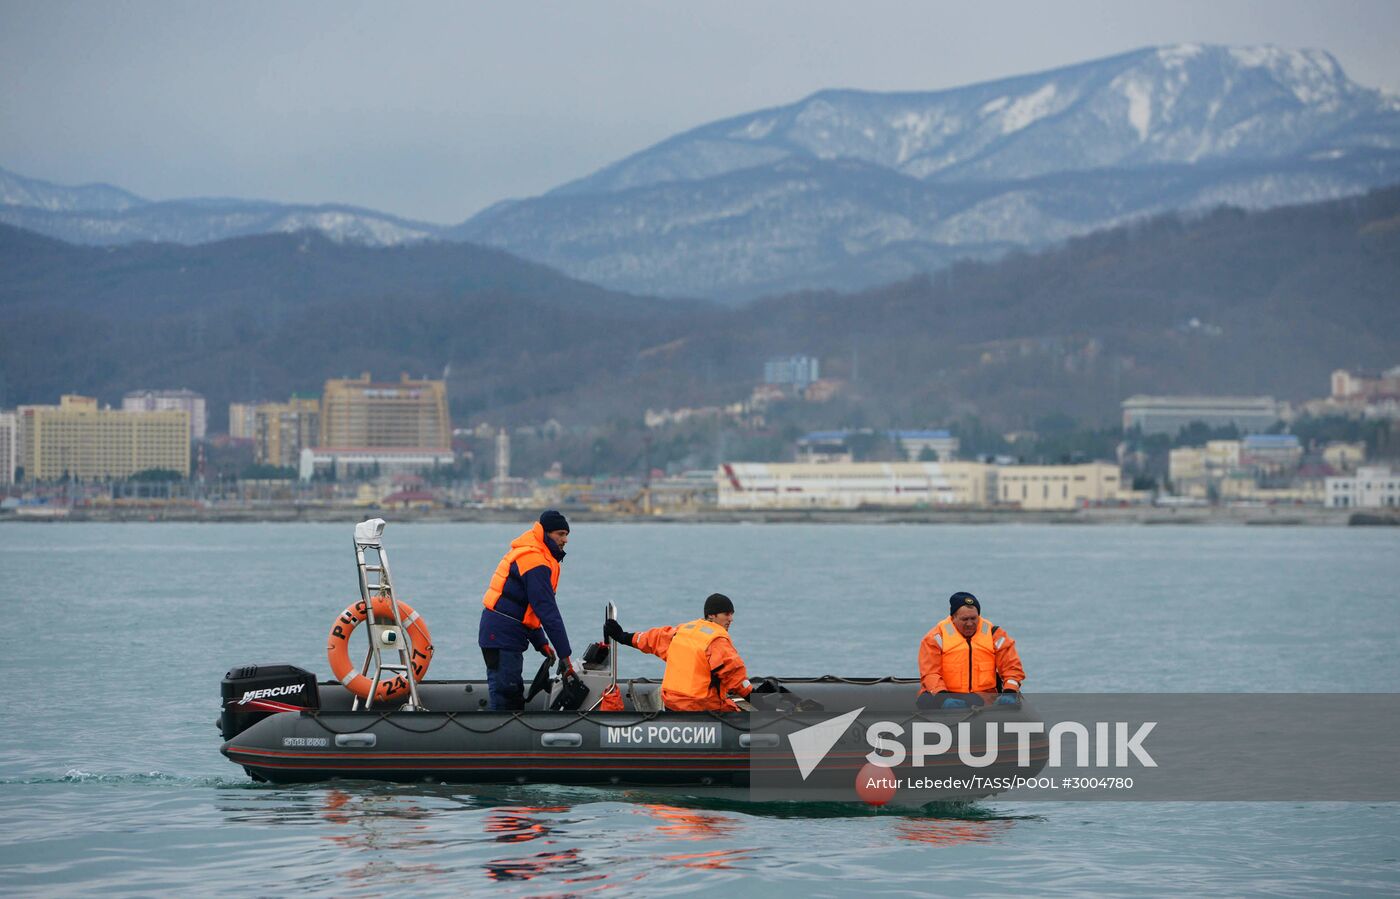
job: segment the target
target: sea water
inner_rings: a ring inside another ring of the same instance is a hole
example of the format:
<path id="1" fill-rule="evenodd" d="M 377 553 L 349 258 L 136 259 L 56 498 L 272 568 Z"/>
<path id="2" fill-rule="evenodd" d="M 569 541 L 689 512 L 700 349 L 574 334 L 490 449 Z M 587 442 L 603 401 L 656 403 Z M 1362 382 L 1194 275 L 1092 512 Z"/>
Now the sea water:
<path id="1" fill-rule="evenodd" d="M 684 799 L 621 789 L 333 783 L 288 787 L 255 784 L 218 753 L 219 679 L 233 665 L 283 660 L 328 676 L 324 639 L 337 613 L 358 597 L 349 525 L 6 524 L 0 524 L 0 690 L 0 893 L 47 894 L 432 895 L 487 891 L 503 895 L 762 894 L 1087 893 L 1392 893 L 1400 891 L 1400 805 L 1381 803 L 982 802 L 919 813 L 822 807 L 809 810 Z M 627 630 L 691 620 L 711 591 L 728 593 L 738 608 L 731 635 L 754 675 L 915 675 L 917 643 L 958 589 L 978 594 L 986 616 L 1015 636 L 1028 674 L 1027 692 L 1393 692 L 1400 677 L 1400 528 L 588 524 L 572 532 L 558 595 L 577 650 L 599 636 L 604 602 L 615 601 Z M 436 647 L 432 678 L 482 677 L 475 637 L 481 595 L 496 562 L 521 527 L 480 524 L 390 524 L 385 537 L 397 591 L 427 619 Z M 624 676 L 660 676 L 658 660 L 623 649 Z M 1326 759 L 1302 759 L 1278 778 L 1303 778 Z"/>

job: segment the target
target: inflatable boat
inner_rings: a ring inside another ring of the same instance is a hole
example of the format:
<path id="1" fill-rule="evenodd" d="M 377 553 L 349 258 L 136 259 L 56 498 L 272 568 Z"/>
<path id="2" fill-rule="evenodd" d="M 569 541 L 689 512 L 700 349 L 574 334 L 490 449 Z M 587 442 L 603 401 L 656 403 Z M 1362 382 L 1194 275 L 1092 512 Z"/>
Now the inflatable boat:
<path id="1" fill-rule="evenodd" d="M 947 721 L 950 726 L 973 717 L 1006 721 L 1029 715 L 1019 702 L 1009 706 L 968 697 L 977 708 L 933 711 L 917 709 L 917 678 L 770 677 L 733 712 L 683 712 L 664 709 L 658 681 L 618 678 L 615 646 L 592 643 L 579 670 L 557 678 L 543 665 L 521 711 L 491 711 L 485 680 L 426 680 L 433 650 L 427 626 L 408 604 L 395 598 L 382 542 L 382 519 L 356 525 L 355 550 L 362 598 L 335 618 L 328 640 L 328 657 L 335 680 L 318 680 L 311 671 L 289 664 L 251 664 L 229 669 L 221 685 L 223 754 L 256 781 L 279 783 L 316 782 L 340 778 L 409 782 L 553 784 L 736 790 L 774 782 L 806 783 L 817 762 L 847 788 L 868 760 L 871 748 L 853 710 L 893 710 L 898 716 Z M 351 663 L 348 642 L 362 624 L 370 645 L 360 667 Z M 800 755 L 815 738 L 822 758 L 805 765 Z M 1008 761 L 1006 772 L 991 767 L 981 773 L 1033 773 Z M 1034 772 L 1044 763 L 1043 744 L 1035 747 Z M 814 721 L 836 729 L 812 738 Z M 970 798 L 995 792 L 979 787 L 965 792 Z M 1014 760 L 1016 753 L 1009 744 L 1003 758 Z M 617 617 L 611 603 L 604 616 Z"/>
<path id="2" fill-rule="evenodd" d="M 659 699 L 660 683 L 644 679 L 618 681 L 622 711 L 551 710 L 563 690 L 558 682 L 532 699 L 523 711 L 503 712 L 489 710 L 485 681 L 427 681 L 417 684 L 418 708 L 356 709 L 356 696 L 336 680 L 317 682 L 310 673 L 288 664 L 240 666 L 224 679 L 223 754 L 255 780 L 278 783 L 313 782 L 345 778 L 409 782 L 546 784 L 749 788 L 752 768 L 774 758 L 790 760 L 790 733 L 821 715 L 828 704 L 843 711 L 857 695 L 866 708 L 902 708 L 924 720 L 966 720 L 969 710 L 914 711 L 919 682 L 912 678 L 769 678 L 776 692 L 751 696 L 747 709 L 737 712 L 680 712 L 664 710 Z M 824 763 L 855 771 L 863 767 L 869 746 L 842 753 L 839 746 Z M 982 717 L 1023 718 L 1023 708 L 993 706 L 980 710 Z M 1014 744 L 1007 744 L 1006 759 L 1015 759 Z"/>

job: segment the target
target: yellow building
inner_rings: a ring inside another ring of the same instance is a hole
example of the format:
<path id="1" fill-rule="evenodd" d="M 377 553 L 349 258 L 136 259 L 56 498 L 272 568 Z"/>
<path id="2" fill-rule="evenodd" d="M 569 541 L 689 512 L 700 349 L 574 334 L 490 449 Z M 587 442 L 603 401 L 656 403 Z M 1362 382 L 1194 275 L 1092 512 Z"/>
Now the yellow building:
<path id="1" fill-rule="evenodd" d="M 188 478 L 190 467 L 190 418 L 186 410 L 126 411 L 99 408 L 96 399 L 66 394 L 57 406 L 27 406 L 22 408 L 26 479 L 38 481 L 54 480 L 67 476 L 79 479 L 123 478 L 151 469 L 170 470 Z"/>
<path id="2" fill-rule="evenodd" d="M 1350 473 L 1355 472 L 1366 460 L 1366 443 L 1329 442 L 1323 449 L 1323 461 L 1339 472 Z"/>
<path id="3" fill-rule="evenodd" d="M 260 463 L 293 468 L 299 467 L 301 451 L 314 445 L 321 422 L 321 400 L 316 397 L 293 397 L 286 403 L 268 403 L 256 405 L 254 413 L 255 460 Z"/>
<path id="4" fill-rule="evenodd" d="M 1066 510 L 1103 503 L 1119 502 L 1120 470 L 1116 464 L 1104 462 L 1070 465 L 1024 465 L 999 467 L 996 471 L 997 502 L 1006 505 L 1016 505 L 1025 510 Z"/>
<path id="5" fill-rule="evenodd" d="M 399 382 L 373 382 L 367 372 L 357 379 L 333 379 L 326 382 L 322 402 L 318 446 L 322 448 L 425 448 L 444 449 L 451 447 L 451 428 L 444 381 L 410 380 L 405 373 Z"/>

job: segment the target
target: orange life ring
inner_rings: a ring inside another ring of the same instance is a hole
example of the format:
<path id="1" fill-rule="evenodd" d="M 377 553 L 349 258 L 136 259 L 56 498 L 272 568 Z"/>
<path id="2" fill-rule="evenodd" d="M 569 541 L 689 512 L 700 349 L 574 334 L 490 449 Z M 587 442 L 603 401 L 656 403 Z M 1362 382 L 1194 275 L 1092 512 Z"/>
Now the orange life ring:
<path id="1" fill-rule="evenodd" d="M 368 698 L 373 682 L 371 678 L 359 673 L 349 656 L 349 639 L 357 625 L 367 619 L 366 603 L 362 600 L 346 608 L 340 615 L 333 626 L 328 639 L 327 653 L 333 675 L 352 693 L 363 699 Z M 422 618 L 405 602 L 399 600 L 398 605 L 404 627 L 409 633 L 412 645 L 410 662 L 414 681 L 421 681 L 432 659 L 434 649 L 428 629 Z M 401 673 L 379 683 L 374 702 L 384 702 L 408 695 L 409 682 Z M 374 613 L 377 623 L 392 622 L 393 614 L 389 599 L 381 596 L 374 598 Z"/>

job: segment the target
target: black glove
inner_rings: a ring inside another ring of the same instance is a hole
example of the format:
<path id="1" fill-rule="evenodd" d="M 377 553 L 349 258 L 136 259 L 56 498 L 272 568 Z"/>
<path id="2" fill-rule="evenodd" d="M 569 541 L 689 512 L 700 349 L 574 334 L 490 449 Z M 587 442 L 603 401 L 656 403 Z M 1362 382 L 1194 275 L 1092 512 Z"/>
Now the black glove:
<path id="1" fill-rule="evenodd" d="M 776 693 L 780 691 L 778 685 L 773 681 L 769 679 L 762 679 L 752 682 L 752 693 Z"/>
<path id="2" fill-rule="evenodd" d="M 558 664 L 557 673 L 562 676 L 574 675 L 574 670 L 570 656 L 566 657 L 559 660 Z"/>
<path id="3" fill-rule="evenodd" d="M 609 618 L 605 622 L 603 630 L 605 640 L 614 640 L 625 645 L 632 646 L 633 642 L 634 633 L 624 631 L 618 622 L 614 619 Z"/>

